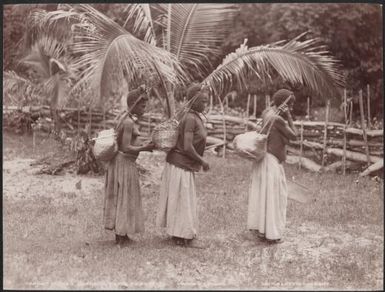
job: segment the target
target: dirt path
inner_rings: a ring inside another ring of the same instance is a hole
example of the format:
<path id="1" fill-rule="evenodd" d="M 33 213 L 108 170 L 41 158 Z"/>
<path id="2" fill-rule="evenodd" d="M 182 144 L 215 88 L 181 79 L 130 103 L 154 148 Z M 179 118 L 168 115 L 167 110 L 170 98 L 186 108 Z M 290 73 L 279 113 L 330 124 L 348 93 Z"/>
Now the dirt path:
<path id="1" fill-rule="evenodd" d="M 4 288 L 93 289 L 150 288 L 207 289 L 212 288 L 261 289 L 381 289 L 383 281 L 383 225 L 370 223 L 336 224 L 332 226 L 308 220 L 299 223 L 294 215 L 289 214 L 284 243 L 272 246 L 258 240 L 245 229 L 246 191 L 247 180 L 238 180 L 238 185 L 231 184 L 219 191 L 210 189 L 211 185 L 198 175 L 201 192 L 205 191 L 208 195 L 200 198 L 201 230 L 200 239 L 208 245 L 204 250 L 188 249 L 172 246 L 166 237 L 153 225 L 158 196 L 157 190 L 164 159 L 163 153 L 141 155 L 138 162 L 147 170 L 141 181 L 144 208 L 146 212 L 146 233 L 137 236 L 131 247 L 120 249 L 113 244 L 113 235 L 102 229 L 103 177 L 79 176 L 69 174 L 57 176 L 33 175 L 36 169 L 29 166 L 31 159 L 4 160 L 3 169 L 4 257 Z M 216 157 L 209 157 L 214 164 L 218 163 Z"/>

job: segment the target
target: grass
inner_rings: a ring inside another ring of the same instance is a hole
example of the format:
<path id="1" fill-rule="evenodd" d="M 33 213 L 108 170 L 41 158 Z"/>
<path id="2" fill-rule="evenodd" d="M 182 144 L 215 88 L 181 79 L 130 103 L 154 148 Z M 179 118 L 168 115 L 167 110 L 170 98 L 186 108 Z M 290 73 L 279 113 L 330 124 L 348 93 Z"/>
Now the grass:
<path id="1" fill-rule="evenodd" d="M 284 243 L 277 245 L 268 245 L 255 239 L 246 229 L 247 193 L 251 164 L 232 155 L 225 159 L 208 155 L 211 167 L 210 173 L 197 173 L 199 223 L 199 237 L 207 245 L 206 249 L 191 249 L 173 246 L 161 230 L 155 227 L 155 219 L 159 195 L 158 185 L 165 155 L 157 153 L 140 156 L 139 161 L 148 171 L 142 177 L 142 197 L 146 218 L 145 224 L 146 232 L 135 237 L 132 245 L 121 249 L 115 246 L 113 233 L 104 230 L 102 221 L 103 191 L 103 177 L 67 175 L 57 176 L 34 176 L 28 168 L 28 163 L 16 160 L 30 158 L 30 137 L 20 137 L 4 135 L 4 192 L 3 197 L 4 287 L 16 289 L 214 289 L 307 289 L 315 290 L 336 289 L 355 289 L 376 290 L 383 288 L 383 196 L 382 185 L 368 178 L 357 179 L 357 175 L 345 176 L 329 174 L 317 175 L 285 165 L 286 175 L 315 190 L 314 200 L 305 205 L 289 199 L 287 214 L 288 219 Z M 32 157 L 41 157 L 53 150 L 57 144 L 40 143 Z M 80 190 L 73 187 L 80 179 L 83 185 Z"/>

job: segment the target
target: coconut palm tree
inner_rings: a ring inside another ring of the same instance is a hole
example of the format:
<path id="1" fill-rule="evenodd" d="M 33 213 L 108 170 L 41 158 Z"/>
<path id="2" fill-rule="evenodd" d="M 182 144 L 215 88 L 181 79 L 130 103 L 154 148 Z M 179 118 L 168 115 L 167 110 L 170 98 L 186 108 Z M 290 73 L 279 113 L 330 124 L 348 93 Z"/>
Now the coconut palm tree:
<path id="1" fill-rule="evenodd" d="M 74 18 L 75 14 L 79 22 L 72 26 L 73 38 L 73 51 L 78 55 L 75 65 L 81 73 L 79 84 L 89 84 L 98 89 L 100 100 L 104 98 L 106 88 L 114 81 L 118 83 L 125 79 L 135 83 L 150 75 L 155 76 L 167 96 L 170 117 L 175 115 L 175 106 L 173 92 L 176 84 L 189 82 L 198 77 L 203 84 L 209 86 L 218 96 L 224 93 L 234 84 L 241 89 L 247 88 L 247 80 L 252 75 L 256 75 L 262 80 L 269 79 L 271 73 L 275 72 L 288 82 L 301 84 L 327 96 L 338 94 L 343 81 L 342 75 L 337 71 L 338 65 L 317 39 L 301 40 L 303 35 L 291 41 L 284 41 L 262 46 L 248 48 L 246 42 L 234 52 L 225 57 L 221 65 L 212 71 L 211 58 L 220 56 L 219 44 L 223 41 L 232 25 L 232 18 L 237 9 L 237 5 L 217 3 L 218 4 L 127 4 L 127 20 L 123 27 L 88 5 L 67 6 L 61 10 L 50 13 L 44 18 L 38 19 L 37 23 L 53 30 L 58 20 Z M 133 23 L 133 33 L 144 40 L 138 39 L 124 28 L 127 23 Z"/>
<path id="2" fill-rule="evenodd" d="M 263 83 L 267 79 L 271 79 L 271 74 L 275 71 L 283 79 L 295 85 L 305 85 L 317 93 L 320 93 L 329 98 L 340 94 L 338 87 L 343 86 L 343 77 L 337 70 L 338 66 L 338 62 L 329 56 L 324 46 L 320 45 L 319 39 L 312 39 L 304 41 L 298 41 L 307 33 L 305 33 L 288 42 L 282 41 L 276 43 L 249 48 L 246 44 L 247 40 L 236 50 L 225 57 L 220 65 L 207 76 L 202 82 L 218 93 L 228 92 L 234 83 L 241 90 L 247 88 L 247 83 L 252 75 L 256 75 Z"/>
<path id="3" fill-rule="evenodd" d="M 134 31 L 143 35 L 145 41 L 161 46 L 176 55 L 184 71 L 198 73 L 202 78 L 202 83 L 207 85 L 218 95 L 225 93 L 235 84 L 240 90 L 244 90 L 251 75 L 256 75 L 262 81 L 270 79 L 271 73 L 276 72 L 286 81 L 295 84 L 301 84 L 309 87 L 316 92 L 330 97 L 340 93 L 338 89 L 343 83 L 343 77 L 338 71 L 338 62 L 331 57 L 325 47 L 321 45 L 319 39 L 313 39 L 302 41 L 305 33 L 290 41 L 282 41 L 271 44 L 256 47 L 248 48 L 246 44 L 247 40 L 234 52 L 227 55 L 216 69 L 210 72 L 209 55 L 221 55 L 217 44 L 224 40 L 231 24 L 235 9 L 234 5 L 226 4 L 160 4 L 160 14 L 155 20 L 150 11 L 157 10 L 148 4 L 131 4 L 128 8 L 129 13 L 128 18 L 135 18 Z M 161 23 L 161 33 L 155 34 L 155 23 Z"/>
<path id="4" fill-rule="evenodd" d="M 220 45 L 227 35 L 231 27 L 233 17 L 237 11 L 237 5 L 227 3 L 217 4 L 186 4 L 176 3 L 174 4 L 129 4 L 127 7 L 128 16 L 126 22 L 132 19 L 134 24 L 133 29 L 134 33 L 138 35 L 143 35 L 143 39 L 149 43 L 158 46 L 171 53 L 176 57 L 188 82 L 192 81 L 197 77 L 203 78 L 212 70 L 211 59 L 221 55 Z M 174 117 L 175 113 L 174 88 L 171 84 L 166 84 L 165 87 L 169 110 L 169 115 Z"/>
<path id="5" fill-rule="evenodd" d="M 94 100 L 102 104 L 109 96 L 111 87 L 118 86 L 125 81 L 137 84 L 143 81 L 144 77 L 156 75 L 166 83 L 177 83 L 184 73 L 179 69 L 179 65 L 174 56 L 168 52 L 138 39 L 116 23 L 89 5 L 77 5 L 73 7 L 66 5 L 59 5 L 59 10 L 51 12 L 41 11 L 34 11 L 29 18 L 30 24 L 26 36 L 27 47 L 34 48 L 41 37 L 65 44 L 67 54 L 73 57 L 70 63 L 73 72 L 77 74 L 78 81 L 71 89 L 70 94 L 80 89 L 84 89 L 93 94 Z M 47 51 L 50 46 L 49 42 L 45 42 L 42 49 Z"/>
<path id="6" fill-rule="evenodd" d="M 42 35 L 34 43 L 26 56 L 21 61 L 21 63 L 33 69 L 39 80 L 40 86 L 44 88 L 44 92 L 43 97 L 48 97 L 50 106 L 51 114 L 54 121 L 55 129 L 58 133 L 60 130 L 60 120 L 58 114 L 58 109 L 64 106 L 70 89 L 72 84 L 72 80 L 74 72 L 71 66 L 72 62 L 65 50 L 63 43 L 57 41 L 56 39 Z"/>

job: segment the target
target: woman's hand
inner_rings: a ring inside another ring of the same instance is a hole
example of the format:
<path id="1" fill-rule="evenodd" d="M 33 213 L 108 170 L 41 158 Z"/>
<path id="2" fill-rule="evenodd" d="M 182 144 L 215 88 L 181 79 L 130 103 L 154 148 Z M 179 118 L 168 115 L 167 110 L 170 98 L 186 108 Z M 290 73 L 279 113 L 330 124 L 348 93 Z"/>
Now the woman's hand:
<path id="1" fill-rule="evenodd" d="M 151 152 L 155 149 L 155 145 L 151 140 L 149 143 L 144 146 L 143 147 L 143 151 L 147 151 Z"/>
<path id="2" fill-rule="evenodd" d="M 281 104 L 278 108 L 279 111 L 284 114 L 287 115 L 288 111 L 289 113 L 289 108 L 287 104 Z"/>
<path id="3" fill-rule="evenodd" d="M 204 171 L 208 171 L 210 169 L 209 164 L 205 161 L 203 159 L 202 164 L 202 166 Z"/>
<path id="4" fill-rule="evenodd" d="M 283 104 L 279 106 L 278 109 L 282 114 L 283 117 L 286 117 L 287 120 L 289 120 L 293 117 L 291 117 L 291 113 L 289 108 L 287 104 Z"/>
<path id="5" fill-rule="evenodd" d="M 243 150 L 241 151 L 243 155 L 247 157 L 247 158 L 254 159 L 256 158 L 256 156 L 250 152 L 246 150 Z"/>

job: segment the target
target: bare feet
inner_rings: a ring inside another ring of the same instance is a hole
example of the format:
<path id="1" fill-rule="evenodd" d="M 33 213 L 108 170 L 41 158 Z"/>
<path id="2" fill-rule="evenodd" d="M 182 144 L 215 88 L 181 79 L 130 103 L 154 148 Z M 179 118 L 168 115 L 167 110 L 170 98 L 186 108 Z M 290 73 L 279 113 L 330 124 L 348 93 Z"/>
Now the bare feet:
<path id="1" fill-rule="evenodd" d="M 261 233 L 257 230 L 255 232 L 258 238 L 262 239 L 266 239 L 265 236 L 265 234 Z"/>
<path id="2" fill-rule="evenodd" d="M 126 235 L 122 236 L 117 234 L 115 236 L 115 240 L 116 244 L 120 246 L 126 245 L 132 240 Z"/>
<path id="3" fill-rule="evenodd" d="M 276 239 L 274 240 L 268 239 L 265 240 L 270 244 L 278 244 L 283 242 L 283 240 L 281 239 Z"/>
<path id="4" fill-rule="evenodd" d="M 208 247 L 201 241 L 194 238 L 195 239 L 187 239 L 173 236 L 172 239 L 175 244 L 179 246 L 191 248 L 196 248 L 203 249 Z"/>
<path id="5" fill-rule="evenodd" d="M 266 238 L 265 234 L 260 232 L 257 230 L 253 230 L 255 234 L 260 239 L 267 242 L 267 243 L 272 244 L 276 244 L 281 243 L 284 241 L 281 239 L 270 239 Z"/>
<path id="6" fill-rule="evenodd" d="M 186 247 L 195 248 L 203 249 L 207 248 L 207 244 L 206 246 L 201 240 L 195 239 L 189 239 L 188 241 L 187 239 L 187 243 Z"/>
<path id="7" fill-rule="evenodd" d="M 183 238 L 172 236 L 172 239 L 175 245 L 184 246 L 186 245 L 186 240 Z"/>

